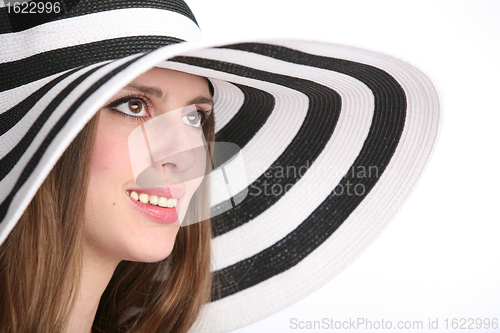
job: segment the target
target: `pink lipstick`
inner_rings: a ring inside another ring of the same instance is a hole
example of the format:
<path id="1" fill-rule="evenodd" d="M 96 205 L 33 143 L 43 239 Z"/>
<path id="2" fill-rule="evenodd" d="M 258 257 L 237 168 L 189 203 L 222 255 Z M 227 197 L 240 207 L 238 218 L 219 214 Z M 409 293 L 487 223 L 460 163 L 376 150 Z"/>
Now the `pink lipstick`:
<path id="1" fill-rule="evenodd" d="M 173 223 L 178 220 L 178 208 L 180 205 L 180 200 L 184 193 L 185 192 L 183 188 L 179 186 L 170 186 L 166 188 L 153 188 L 145 189 L 147 188 L 128 189 L 126 192 L 131 202 L 142 212 L 158 222 L 165 223 Z"/>

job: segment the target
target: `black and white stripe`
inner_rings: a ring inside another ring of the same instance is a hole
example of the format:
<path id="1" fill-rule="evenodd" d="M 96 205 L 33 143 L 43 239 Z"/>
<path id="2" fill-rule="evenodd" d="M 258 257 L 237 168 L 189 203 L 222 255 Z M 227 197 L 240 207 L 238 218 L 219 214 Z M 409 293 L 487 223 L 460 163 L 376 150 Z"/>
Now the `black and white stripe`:
<path id="1" fill-rule="evenodd" d="M 158 0 L 136 1 L 122 0 L 106 1 L 96 0 L 74 1 L 60 0 L 56 2 L 61 4 L 59 12 L 45 13 L 30 13 L 30 15 L 16 14 L 12 8 L 10 10 L 6 7 L 10 4 L 13 6 L 14 1 L 2 1 L 0 8 L 0 16 L 2 19 L 0 22 L 0 34 L 15 33 L 30 29 L 34 27 L 53 22 L 68 22 L 68 19 L 75 18 L 80 18 L 96 14 L 130 9 L 139 10 L 143 9 L 161 11 L 165 13 L 174 13 L 184 16 L 196 25 L 198 25 L 194 16 L 189 7 L 181 0 L 174 0 L 164 1 Z M 127 23 L 130 25 L 140 19 L 145 20 L 149 17 L 141 15 L 136 15 L 136 19 Z M 178 32 L 186 29 L 183 26 Z M 63 28 L 64 33 L 70 30 Z M 48 1 L 36 1 L 39 2 L 50 2 Z"/>
<path id="2" fill-rule="evenodd" d="M 252 286 L 286 270 L 298 263 L 318 246 L 336 230 L 362 200 L 365 196 L 338 196 L 332 195 L 317 210 L 312 219 L 304 221 L 298 228 L 271 247 L 243 262 L 235 263 L 221 272 L 223 276 L 231 276 L 234 281 L 228 281 L 228 286 L 222 286 L 219 290 L 222 297 Z M 306 160 L 313 164 L 333 134 L 339 115 L 341 103 L 338 93 L 324 86 L 311 82 L 303 82 L 299 79 L 234 65 L 230 69 L 232 74 L 278 84 L 299 90 L 308 97 L 310 102 L 306 118 L 302 121 L 302 126 L 288 147 L 262 175 L 252 185 L 263 192 L 262 183 L 280 166 L 291 166 L 296 170 L 303 166 Z M 336 72 L 349 73 L 349 67 L 365 67 L 361 70 L 351 69 L 353 73 L 366 73 L 366 77 L 357 77 L 372 90 L 374 97 L 374 113 L 371 130 L 361 151 L 351 167 L 364 166 L 376 166 L 381 175 L 390 160 L 397 145 L 402 132 L 406 115 L 406 97 L 402 89 L 392 77 L 378 69 L 360 64 L 340 61 Z M 283 195 L 261 195 L 248 197 L 222 220 L 223 225 L 221 229 L 216 229 L 218 235 L 239 227 L 257 217 L 279 201 Z M 263 45 L 247 45 L 259 51 L 269 49 L 276 57 L 277 51 L 290 52 L 293 50 Z M 282 179 L 270 179 L 282 187 L 294 186 L 298 179 L 286 177 Z M 205 59 L 196 59 L 196 64 L 203 67 L 216 68 L 217 62 Z M 378 179 L 362 180 L 368 194 Z M 317 227 L 309 224 L 325 217 L 329 220 Z M 344 185 L 353 178 L 348 172 L 338 186 Z M 173 61 L 193 63 L 195 59 L 177 58 Z M 270 264 L 271 260 L 282 257 L 282 265 Z M 323 212 L 323 207 L 343 207 Z M 381 99 L 392 101 L 382 108 Z M 306 58 L 305 63 L 321 64 Z M 306 252 L 300 247 L 308 244 Z M 380 151 L 380 146 L 384 150 L 389 152 Z M 237 286 L 231 285 L 238 281 Z M 381 131 L 384 127 L 389 130 Z M 393 121 L 394 125 L 387 122 Z"/>
<path id="3" fill-rule="evenodd" d="M 431 81 L 417 68 L 387 55 L 340 45 L 293 41 L 215 45 L 200 42 L 178 43 L 198 38 L 199 29 L 187 6 L 180 1 L 109 1 L 64 2 L 64 11 L 56 17 L 39 15 L 29 22 L 0 8 L 0 17 L 9 17 L 0 24 L 0 42 L 10 48 L 0 55 L 0 74 L 10 79 L 0 81 L 0 243 L 5 239 L 62 153 L 101 105 L 125 84 L 155 65 L 211 78 L 214 89 L 217 139 L 239 145 L 248 166 L 247 174 L 249 194 L 236 208 L 213 219 L 214 239 L 214 260 L 211 268 L 219 275 L 212 301 L 204 310 L 211 319 L 204 322 L 203 332 L 231 330 L 277 311 L 312 292 L 337 274 L 367 247 L 401 207 L 419 178 L 432 152 L 440 128 L 439 98 Z M 61 26 L 97 26 L 89 31 L 78 31 L 72 36 L 57 34 Z M 351 172 L 359 167 L 376 167 L 377 177 L 360 178 Z M 361 185 L 365 191 L 356 195 L 338 194 L 348 183 Z M 274 176 L 279 168 L 306 171 L 298 174 Z M 287 190 L 263 196 L 265 184 Z M 214 199 L 214 205 L 222 204 L 231 198 L 221 196 Z M 35 41 L 40 35 L 52 35 L 43 44 Z M 138 15 L 138 25 L 127 25 L 122 19 L 133 20 Z M 172 25 L 159 24 L 167 18 Z M 33 46 L 19 51 L 27 43 Z"/>
<path id="4" fill-rule="evenodd" d="M 233 252 L 229 250 L 239 244 L 243 253 L 254 254 L 276 243 L 292 231 L 310 215 L 331 192 L 333 188 L 332 184 L 337 184 L 349 169 L 360 151 L 368 134 L 373 114 L 373 93 L 361 82 L 344 74 L 332 72 L 327 76 L 323 69 L 307 68 L 307 75 L 318 83 L 335 90 L 342 98 L 342 110 L 335 130 L 318 157 L 307 169 L 307 173 L 301 179 L 300 174 L 288 180 L 293 186 L 294 181 L 300 187 L 297 191 L 291 185 L 287 194 L 281 198 L 279 204 L 289 208 L 285 211 L 276 212 L 275 205 L 265 210 L 262 214 L 253 216 L 251 223 L 252 227 L 243 225 L 239 227 L 238 232 L 243 232 L 249 237 L 242 240 L 232 236 L 231 232 L 219 236 L 214 240 L 215 250 L 215 261 L 216 267 L 222 268 L 238 262 L 235 258 L 231 259 Z M 290 64 L 287 69 L 288 74 L 298 77 L 302 75 L 303 67 Z M 251 160 L 259 158 L 258 152 L 252 154 L 249 149 L 243 148 L 244 156 Z M 279 61 L 269 60 L 266 66 L 270 69 L 277 71 Z M 271 165 L 261 171 L 260 178 L 264 172 L 273 173 Z M 292 115 L 287 115 L 286 119 L 298 122 Z M 288 131 L 288 124 L 283 122 L 282 128 Z M 329 186 L 317 186 L 326 182 Z M 266 178 L 272 185 L 274 180 Z M 271 228 L 271 232 L 261 232 Z M 303 140 L 315 140 L 306 137 Z"/>
<path id="5" fill-rule="evenodd" d="M 3 77 L 9 75 L 11 80 L 3 80 L 0 84 L 0 91 L 8 90 L 79 66 L 85 66 L 99 62 L 121 58 L 138 53 L 151 51 L 163 46 L 184 41 L 195 41 L 201 38 L 200 30 L 194 22 L 182 14 L 151 8 L 136 8 L 109 11 L 47 23 L 29 30 L 6 34 L 0 34 L 0 42 L 3 46 L 0 56 L 0 72 Z M 129 24 L 135 18 L 140 20 L 142 24 Z M 32 68 L 40 66 L 38 71 L 26 71 L 26 68 Z M 91 31 L 82 27 L 93 27 Z M 44 43 L 40 42 L 40 38 L 45 38 Z M 185 29 L 178 29 L 179 25 Z M 72 33 L 68 34 L 68 27 Z"/>
<path id="6" fill-rule="evenodd" d="M 264 179 L 273 184 L 290 184 L 291 188 L 286 194 L 269 197 L 264 196 L 248 197 L 237 208 L 218 219 L 214 219 L 215 229 L 213 269 L 219 273 L 218 288 L 213 295 L 214 302 L 206 308 L 211 317 L 222 310 L 224 319 L 211 326 L 215 331 L 227 331 L 283 308 L 283 303 L 291 304 L 320 286 L 309 281 L 315 270 L 324 284 L 359 255 L 396 213 L 413 187 L 430 155 L 439 127 L 439 99 L 433 85 L 424 74 L 412 66 L 389 56 L 367 52 L 359 56 L 354 48 L 324 45 L 324 50 L 316 55 L 300 52 L 300 48 L 311 50 L 307 43 L 285 42 L 283 46 L 268 44 L 243 44 L 197 52 L 195 57 L 178 57 L 161 66 L 225 80 L 270 92 L 262 86 L 269 83 L 295 90 L 294 95 L 308 97 L 307 115 L 303 118 L 300 130 L 296 131 L 286 150 L 265 150 L 276 158 L 255 178 L 249 177 L 249 183 L 258 188 Z M 300 166 L 306 160 L 313 162 L 301 179 L 266 179 L 279 166 Z M 349 182 L 364 185 L 364 195 L 334 195 L 335 191 Z M 359 179 L 350 171 L 372 166 L 378 171 L 377 177 Z M 303 195 L 307 188 L 324 181 L 330 192 L 323 188 L 313 200 Z M 229 123 L 220 130 L 238 134 L 252 124 Z M 243 156 L 255 159 L 259 154 L 248 153 L 247 143 L 242 145 Z M 310 263 L 318 261 L 319 256 L 329 263 L 322 269 Z M 244 323 L 237 314 L 242 311 L 256 315 L 246 317 Z M 283 108 L 275 107 L 266 122 L 271 122 L 274 113 L 283 112 Z M 322 175 L 329 163 L 334 163 L 331 175 Z M 305 273 L 304 267 L 308 267 L 307 284 L 298 276 Z M 408 164 L 408 159 L 418 159 L 422 161 L 419 165 Z M 256 138 L 265 124 L 254 128 Z M 289 295 L 290 288 L 302 291 L 293 296 Z M 359 146 L 353 143 L 356 128 Z M 417 137 L 415 141 L 408 141 L 408 135 Z M 284 97 L 272 94 L 275 101 Z M 421 131 L 422 122 L 427 126 L 425 132 Z M 265 301 L 272 294 L 274 302 Z M 205 68 L 194 70 L 193 65 Z M 264 62 L 262 57 L 272 58 Z"/>

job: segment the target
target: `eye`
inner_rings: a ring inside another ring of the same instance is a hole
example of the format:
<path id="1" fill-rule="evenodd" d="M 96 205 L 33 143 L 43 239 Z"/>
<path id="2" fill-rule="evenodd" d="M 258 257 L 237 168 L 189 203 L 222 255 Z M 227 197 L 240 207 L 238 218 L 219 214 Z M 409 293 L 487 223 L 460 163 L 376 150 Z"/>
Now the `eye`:
<path id="1" fill-rule="evenodd" d="M 147 106 L 145 102 L 139 99 L 131 99 L 112 107 L 115 109 L 127 115 L 135 117 L 144 117 L 149 115 L 147 111 Z"/>
<path id="2" fill-rule="evenodd" d="M 182 118 L 184 123 L 191 126 L 196 128 L 200 128 L 202 123 L 202 118 L 201 111 L 196 110 L 189 113 Z"/>

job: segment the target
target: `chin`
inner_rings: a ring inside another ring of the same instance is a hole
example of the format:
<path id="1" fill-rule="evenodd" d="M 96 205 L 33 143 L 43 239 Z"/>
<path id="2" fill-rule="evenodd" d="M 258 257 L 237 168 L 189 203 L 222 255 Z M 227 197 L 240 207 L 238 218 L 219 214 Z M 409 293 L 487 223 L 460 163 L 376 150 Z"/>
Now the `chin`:
<path id="1" fill-rule="evenodd" d="M 162 261 L 166 259 L 170 255 L 171 251 L 167 253 L 169 254 L 160 254 L 148 255 L 138 256 L 134 259 L 127 260 L 130 261 L 146 263 L 154 263 Z"/>
<path id="2" fill-rule="evenodd" d="M 175 241 L 175 237 L 177 233 L 174 235 L 169 235 L 164 237 L 160 241 L 156 236 L 151 239 L 141 239 L 134 242 L 130 244 L 129 252 L 125 260 L 132 261 L 150 263 L 161 261 L 167 258 L 171 253 L 173 249 Z"/>

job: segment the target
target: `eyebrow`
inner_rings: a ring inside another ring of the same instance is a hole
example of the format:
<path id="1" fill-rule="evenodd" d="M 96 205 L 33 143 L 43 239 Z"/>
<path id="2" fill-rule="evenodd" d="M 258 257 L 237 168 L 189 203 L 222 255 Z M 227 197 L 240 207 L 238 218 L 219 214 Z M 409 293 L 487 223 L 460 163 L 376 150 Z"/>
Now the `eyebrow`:
<path id="1" fill-rule="evenodd" d="M 125 90 L 134 90 L 139 91 L 148 95 L 150 95 L 160 100 L 164 103 L 167 102 L 168 94 L 164 92 L 160 89 L 158 87 L 141 85 L 137 84 L 130 84 L 124 87 Z M 194 104 L 209 104 L 213 106 L 213 102 L 212 98 L 209 98 L 205 96 L 200 95 L 187 102 L 186 106 Z"/>
<path id="2" fill-rule="evenodd" d="M 152 96 L 162 101 L 163 102 L 165 102 L 168 96 L 167 94 L 166 94 L 160 89 L 156 87 L 152 86 L 147 86 L 135 84 L 130 84 L 124 87 L 125 90 L 135 90 Z"/>
<path id="3" fill-rule="evenodd" d="M 186 106 L 194 104 L 210 104 L 212 107 L 213 105 L 213 100 L 204 96 L 198 96 L 186 103 Z"/>

